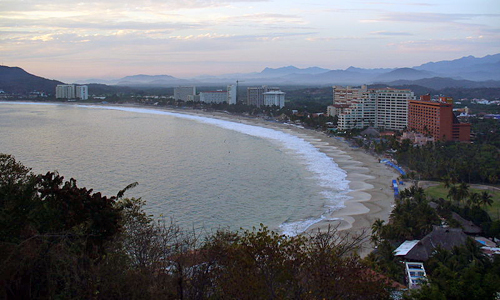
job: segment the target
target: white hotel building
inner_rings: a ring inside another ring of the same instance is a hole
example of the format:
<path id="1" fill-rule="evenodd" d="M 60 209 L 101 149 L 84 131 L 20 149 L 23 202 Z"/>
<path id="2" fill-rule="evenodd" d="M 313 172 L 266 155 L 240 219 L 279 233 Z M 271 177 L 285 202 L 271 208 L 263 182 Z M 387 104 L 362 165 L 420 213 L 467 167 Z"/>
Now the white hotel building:
<path id="1" fill-rule="evenodd" d="M 175 87 L 174 90 L 174 100 L 177 100 L 188 101 L 188 96 L 192 96 L 196 95 L 196 87 L 194 86 L 182 86 L 180 87 Z"/>
<path id="2" fill-rule="evenodd" d="M 285 107 L 285 93 L 281 91 L 272 91 L 264 93 L 263 92 L 264 98 L 264 105 L 267 106 L 277 106 L 281 108 Z"/>
<path id="3" fill-rule="evenodd" d="M 229 104 L 236 104 L 236 88 L 234 85 L 231 85 L 227 86 L 227 91 L 220 90 L 214 91 L 200 92 L 200 102 L 207 103 L 221 103 L 225 102 Z"/>
<path id="4" fill-rule="evenodd" d="M 200 101 L 204 103 L 220 103 L 227 102 L 228 98 L 228 94 L 227 91 L 224 91 L 220 90 L 218 91 L 214 91 L 200 92 Z"/>
<path id="5" fill-rule="evenodd" d="M 56 98 L 61 99 L 75 99 L 88 100 L 88 86 L 84 85 L 80 86 L 70 85 L 57 85 L 56 88 Z"/>
<path id="6" fill-rule="evenodd" d="M 409 90 L 401 90 L 388 88 L 384 89 L 368 89 L 365 84 L 359 88 L 337 86 L 333 87 L 333 105 L 328 107 L 328 114 L 332 116 L 338 116 L 338 128 L 342 130 L 356 128 L 360 129 L 367 126 L 371 126 L 387 130 L 401 130 L 407 127 L 408 123 L 408 106 L 409 100 L 415 99 L 414 93 Z"/>

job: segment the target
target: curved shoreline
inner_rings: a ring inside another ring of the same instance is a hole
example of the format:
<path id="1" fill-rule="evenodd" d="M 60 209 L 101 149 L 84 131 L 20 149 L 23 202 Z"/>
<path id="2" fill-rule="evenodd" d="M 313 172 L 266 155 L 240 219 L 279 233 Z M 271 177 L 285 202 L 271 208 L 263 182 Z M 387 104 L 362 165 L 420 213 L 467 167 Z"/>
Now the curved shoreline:
<path id="1" fill-rule="evenodd" d="M 369 231 L 374 220 L 378 218 L 387 220 L 390 213 L 393 196 L 391 185 L 391 181 L 399 175 L 395 170 L 389 168 L 384 164 L 380 164 L 376 158 L 359 149 L 352 148 L 345 142 L 336 138 L 329 137 L 321 132 L 302 128 L 293 125 L 267 121 L 260 118 L 254 118 L 219 112 L 211 112 L 189 109 L 190 110 L 134 105 L 94 105 L 97 106 L 114 106 L 157 110 L 196 116 L 213 118 L 276 130 L 293 135 L 304 140 L 332 159 L 340 168 L 346 172 L 350 191 L 346 194 L 351 198 L 344 201 L 344 208 L 323 215 L 323 219 L 309 227 L 307 231 L 316 230 L 326 230 L 330 225 L 337 226 L 339 230 L 344 230 L 353 232 L 365 229 Z M 93 104 L 75 103 L 70 105 L 94 106 Z M 40 103 L 29 102 L 35 104 L 44 104 Z"/>
<path id="2" fill-rule="evenodd" d="M 251 118 L 219 112 L 209 112 L 193 110 L 188 111 L 184 110 L 165 109 L 169 111 L 215 118 L 231 121 L 236 121 L 282 131 L 299 137 L 310 143 L 331 158 L 342 170 L 346 171 L 350 190 L 347 194 L 351 198 L 344 201 L 344 208 L 332 212 L 323 220 L 310 226 L 307 231 L 320 230 L 325 230 L 330 226 L 338 226 L 338 230 L 344 230 L 352 232 L 358 232 L 364 230 L 370 231 L 374 220 L 379 218 L 383 220 L 388 220 L 394 199 L 391 181 L 400 175 L 393 169 L 383 164 L 379 163 L 378 159 L 358 148 L 352 148 L 344 141 L 330 137 L 321 132 L 281 123 L 267 121 L 259 118 Z M 367 253 L 370 247 L 364 244 L 365 248 L 361 253 Z"/>

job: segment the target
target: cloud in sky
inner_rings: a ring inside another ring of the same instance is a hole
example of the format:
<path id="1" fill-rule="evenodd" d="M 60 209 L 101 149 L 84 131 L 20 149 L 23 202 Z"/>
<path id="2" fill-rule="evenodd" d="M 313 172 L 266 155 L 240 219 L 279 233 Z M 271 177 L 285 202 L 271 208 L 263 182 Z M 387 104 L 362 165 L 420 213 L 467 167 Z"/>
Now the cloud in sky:
<path id="1" fill-rule="evenodd" d="M 258 71 L 267 66 L 295 65 L 305 67 L 316 65 L 327 68 L 343 68 L 353 65 L 361 67 L 394 67 L 402 65 L 417 65 L 424 62 L 455 58 L 465 55 L 481 56 L 498 52 L 500 28 L 498 21 L 500 10 L 497 0 L 457 1 L 366 1 L 352 2 L 336 0 L 290 1 L 278 0 L 108 0 L 85 2 L 62 0 L 5 0 L 0 2 L 0 55 L 4 64 L 19 66 L 46 77 L 61 79 L 72 77 L 124 76 L 137 73 L 166 74 L 182 77 L 210 73 L 214 74 Z"/>

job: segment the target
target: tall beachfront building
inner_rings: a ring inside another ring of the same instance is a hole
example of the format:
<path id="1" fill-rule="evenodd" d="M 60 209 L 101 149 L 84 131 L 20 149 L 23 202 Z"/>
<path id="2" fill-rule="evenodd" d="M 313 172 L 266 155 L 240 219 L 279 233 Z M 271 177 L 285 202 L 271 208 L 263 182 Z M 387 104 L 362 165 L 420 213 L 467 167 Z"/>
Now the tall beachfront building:
<path id="1" fill-rule="evenodd" d="M 345 87 L 341 86 L 333 86 L 333 105 L 328 108 L 329 115 L 334 116 L 338 116 L 338 125 L 339 129 L 363 128 L 367 126 L 374 126 L 376 118 L 375 109 L 375 94 L 371 91 L 368 90 L 366 85 L 364 85 L 359 88 L 355 88 L 348 86 Z"/>
<path id="2" fill-rule="evenodd" d="M 67 85 L 57 85 L 56 88 L 56 98 L 61 99 L 76 99 L 87 100 L 88 98 L 88 87 L 84 85 L 83 86 Z"/>
<path id="3" fill-rule="evenodd" d="M 271 91 L 263 94 L 264 96 L 264 105 L 267 106 L 277 106 L 282 109 L 285 105 L 285 93 L 281 91 Z"/>
<path id="4" fill-rule="evenodd" d="M 76 86 L 75 90 L 75 94 L 76 98 L 83 100 L 88 100 L 88 86 L 84 85 L 80 86 Z"/>
<path id="5" fill-rule="evenodd" d="M 174 100 L 188 101 L 188 96 L 192 95 L 192 96 L 196 95 L 196 87 L 194 86 L 182 86 L 180 87 L 175 87 L 174 90 Z"/>
<path id="6" fill-rule="evenodd" d="M 263 87 L 248 87 L 247 90 L 247 105 L 251 105 L 259 107 L 265 105 L 264 100 L 264 93 L 272 92 L 275 91 L 279 92 L 281 88 L 275 87 L 261 86 Z"/>
<path id="7" fill-rule="evenodd" d="M 430 95 L 422 95 L 419 100 L 412 100 L 409 102 L 408 129 L 416 131 L 420 133 L 432 136 L 437 140 L 452 141 L 470 141 L 470 129 L 471 125 L 467 123 L 460 123 L 453 112 L 453 98 L 449 97 L 441 97 L 436 101 L 432 101 Z"/>
<path id="8" fill-rule="evenodd" d="M 75 97 L 75 86 L 73 85 L 57 85 L 56 88 L 56 98 L 61 99 L 74 99 Z"/>
<path id="9" fill-rule="evenodd" d="M 375 97 L 376 101 L 375 105 L 376 115 L 376 119 L 375 126 L 379 128 L 391 130 L 402 130 L 408 127 L 408 107 L 409 101 L 415 99 L 414 93 L 408 89 L 397 89 L 387 88 L 385 89 L 379 89 L 375 90 Z"/>
<path id="10" fill-rule="evenodd" d="M 414 94 L 409 90 L 387 89 L 368 89 L 366 84 L 358 88 L 338 86 L 333 86 L 333 105 L 328 107 L 328 114 L 332 116 L 338 116 L 338 128 L 342 130 L 357 128 L 360 129 L 369 126 L 387 130 L 401 130 L 407 127 L 408 117 L 408 101 L 414 99 Z"/>
<path id="11" fill-rule="evenodd" d="M 227 103 L 230 104 L 236 104 L 237 98 L 237 87 L 234 85 L 228 85 L 227 88 Z"/>

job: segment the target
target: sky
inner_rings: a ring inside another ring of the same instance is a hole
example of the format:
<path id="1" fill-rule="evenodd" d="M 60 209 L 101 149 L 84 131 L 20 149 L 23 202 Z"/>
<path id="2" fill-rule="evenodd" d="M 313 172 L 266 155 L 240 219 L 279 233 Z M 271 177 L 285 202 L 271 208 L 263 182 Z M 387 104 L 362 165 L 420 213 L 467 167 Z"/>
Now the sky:
<path id="1" fill-rule="evenodd" d="M 32 74 L 64 81 L 88 78 L 116 78 L 138 74 L 159 75 L 163 74 L 183 78 L 207 74 L 214 75 L 233 73 L 259 72 L 266 67 L 274 68 L 292 65 L 301 68 L 315 66 L 331 69 L 344 69 L 350 66 L 373 68 L 413 67 L 430 61 L 450 60 L 470 55 L 479 57 L 500 52 L 500 0 L 361 0 L 357 1 L 317 0 L 111 0 L 90 1 L 66 0 L 0 0 L 0 65 L 19 66 Z"/>

